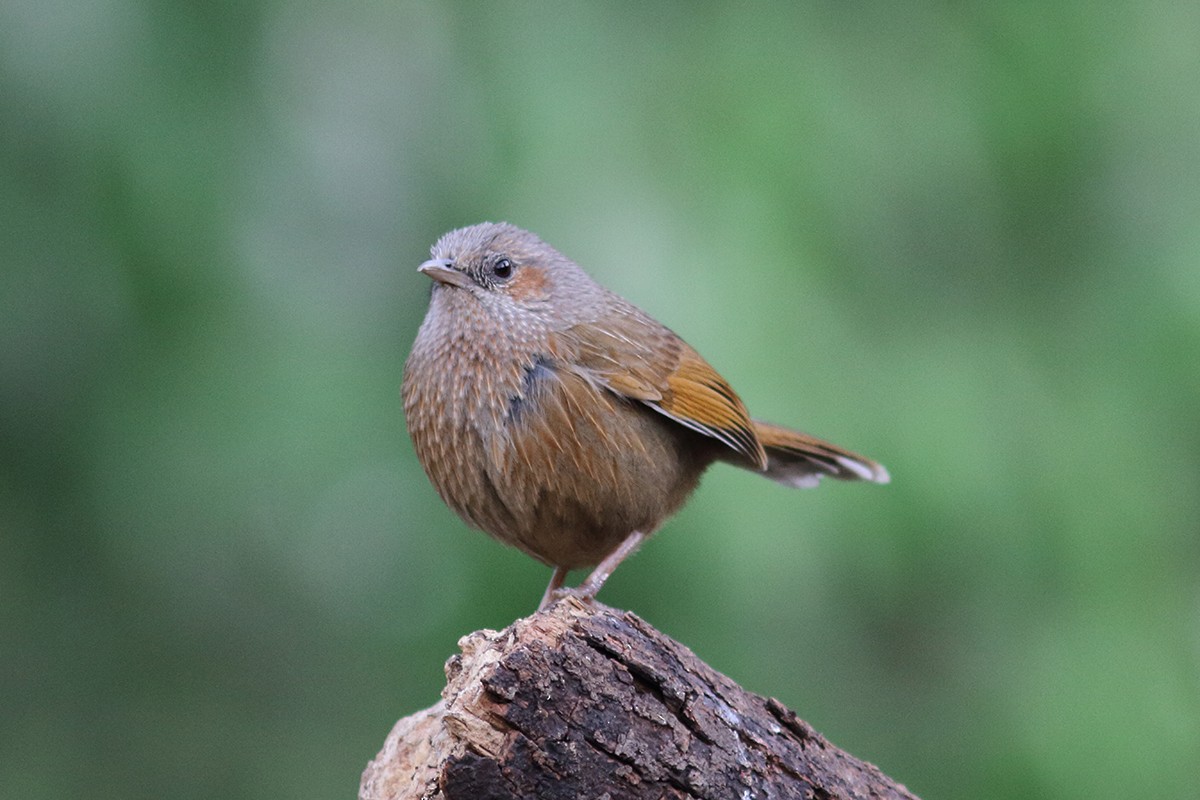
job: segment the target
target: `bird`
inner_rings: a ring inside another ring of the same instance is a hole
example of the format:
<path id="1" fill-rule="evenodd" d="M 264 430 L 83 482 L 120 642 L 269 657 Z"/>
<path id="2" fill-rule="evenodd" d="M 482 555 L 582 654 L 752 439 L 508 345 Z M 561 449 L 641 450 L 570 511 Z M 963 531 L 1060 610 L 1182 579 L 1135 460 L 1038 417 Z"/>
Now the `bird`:
<path id="1" fill-rule="evenodd" d="M 440 498 L 467 523 L 554 569 L 538 610 L 569 594 L 590 603 L 613 571 L 685 503 L 709 465 L 722 461 L 792 487 L 813 487 L 822 477 L 887 484 L 890 475 L 880 463 L 808 434 L 752 418 L 731 385 L 681 337 L 632 303 L 597 283 L 578 265 L 532 233 L 510 224 L 486 222 L 450 231 L 438 240 L 418 270 L 433 281 L 427 312 L 405 364 L 401 391 L 405 420 L 419 462 Z M 570 570 L 593 568 L 577 587 L 563 587 Z"/>

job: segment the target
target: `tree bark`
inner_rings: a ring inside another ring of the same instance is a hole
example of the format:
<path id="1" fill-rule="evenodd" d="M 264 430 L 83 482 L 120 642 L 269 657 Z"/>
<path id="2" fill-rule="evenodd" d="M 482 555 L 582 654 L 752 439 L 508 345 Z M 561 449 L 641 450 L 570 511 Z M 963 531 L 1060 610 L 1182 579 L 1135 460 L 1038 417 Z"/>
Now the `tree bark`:
<path id="1" fill-rule="evenodd" d="M 640 800 L 646 798 L 916 798 L 872 765 L 837 749 L 778 701 L 749 693 L 696 658 L 692 652 L 632 614 L 568 598 L 501 631 L 477 631 L 460 640 L 461 652 L 446 663 L 447 684 L 437 705 L 400 720 L 362 776 L 359 800 L 443 800 L 597 798 Z"/>

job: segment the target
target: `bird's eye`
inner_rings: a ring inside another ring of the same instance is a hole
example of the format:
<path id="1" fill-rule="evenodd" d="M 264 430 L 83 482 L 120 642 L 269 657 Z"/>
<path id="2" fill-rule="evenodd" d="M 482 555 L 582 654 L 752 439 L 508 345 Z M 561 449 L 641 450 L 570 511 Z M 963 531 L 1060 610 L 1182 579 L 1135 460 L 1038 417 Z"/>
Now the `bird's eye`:
<path id="1" fill-rule="evenodd" d="M 513 272 L 513 266 L 510 260 L 506 258 L 501 258 L 494 263 L 491 270 L 493 275 L 498 279 L 503 280 L 510 278 Z"/>

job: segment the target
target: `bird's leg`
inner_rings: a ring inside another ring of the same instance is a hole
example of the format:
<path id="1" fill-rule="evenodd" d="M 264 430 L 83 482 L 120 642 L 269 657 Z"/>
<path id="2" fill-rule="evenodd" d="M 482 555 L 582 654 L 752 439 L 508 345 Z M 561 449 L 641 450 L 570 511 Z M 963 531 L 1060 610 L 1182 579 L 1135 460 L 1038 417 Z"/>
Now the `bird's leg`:
<path id="1" fill-rule="evenodd" d="M 586 600 L 594 599 L 596 595 L 611 574 L 623 560 L 637 550 L 646 537 L 641 531 L 632 531 L 616 549 L 602 560 L 576 589 L 576 596 Z"/>
<path id="2" fill-rule="evenodd" d="M 556 593 L 558 592 L 569 572 L 569 569 L 562 567 L 555 567 L 549 584 L 538 607 L 538 611 L 545 609 L 555 598 Z"/>
<path id="3" fill-rule="evenodd" d="M 576 587 L 568 589 L 557 589 L 550 593 L 552 601 L 568 595 L 584 601 L 592 601 L 612 573 L 623 560 L 637 550 L 646 537 L 642 532 L 634 531 L 627 536 L 616 549 L 604 558 L 593 570 L 583 582 Z"/>
<path id="4" fill-rule="evenodd" d="M 647 536 L 641 532 L 635 530 L 623 540 L 620 545 L 604 558 L 593 570 L 581 584 L 573 588 L 561 588 L 569 570 L 561 567 L 556 567 L 546 591 L 538 608 L 539 612 L 554 602 L 566 596 L 571 596 L 586 602 L 593 600 L 610 575 L 624 559 L 636 551 Z"/>

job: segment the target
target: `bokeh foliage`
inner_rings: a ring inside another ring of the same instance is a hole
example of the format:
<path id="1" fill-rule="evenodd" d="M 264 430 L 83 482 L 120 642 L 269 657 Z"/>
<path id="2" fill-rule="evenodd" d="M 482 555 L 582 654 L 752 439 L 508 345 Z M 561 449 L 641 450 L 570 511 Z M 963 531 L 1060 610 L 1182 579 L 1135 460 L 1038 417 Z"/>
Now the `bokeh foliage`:
<path id="1" fill-rule="evenodd" d="M 469 531 L 441 505 L 419 470 L 404 431 L 397 386 L 429 290 L 413 268 L 445 229 L 500 218 L 531 228 L 684 335 L 737 386 L 756 415 L 802 426 L 884 460 L 895 478 L 888 488 L 841 485 L 796 494 L 731 469 L 714 469 L 691 505 L 613 579 L 602 599 L 635 610 L 745 686 L 780 698 L 841 746 L 877 763 L 924 797 L 1090 798 L 1143 790 L 1165 797 L 1194 796 L 1200 768 L 1200 7 L 1185 3 L 845 4 L 223 3 L 9 0 L 0 10 L 0 796 L 28 798 L 348 797 L 394 719 L 433 702 L 458 635 L 530 613 L 549 571 Z"/>

